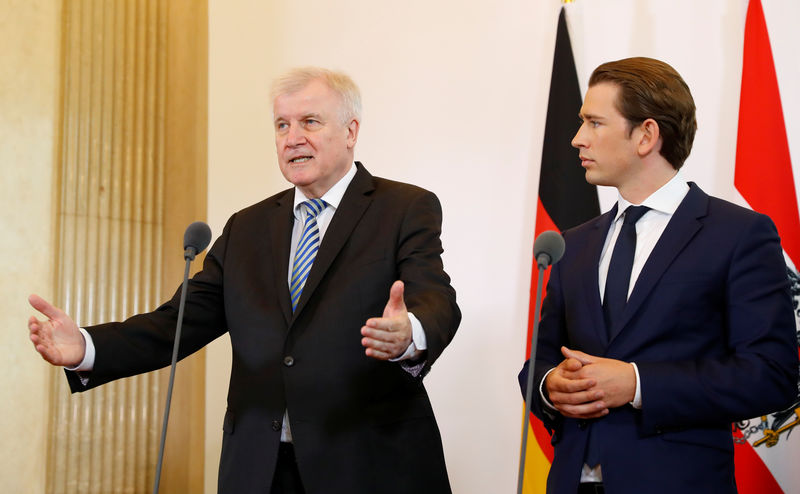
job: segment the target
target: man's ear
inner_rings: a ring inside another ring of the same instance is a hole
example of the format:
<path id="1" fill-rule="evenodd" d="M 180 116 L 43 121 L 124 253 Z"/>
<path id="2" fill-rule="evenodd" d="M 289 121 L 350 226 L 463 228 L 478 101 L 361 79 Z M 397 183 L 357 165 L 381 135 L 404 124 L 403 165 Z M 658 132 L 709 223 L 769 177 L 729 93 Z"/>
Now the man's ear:
<path id="1" fill-rule="evenodd" d="M 660 152 L 661 142 L 660 130 L 657 122 L 653 118 L 648 118 L 636 127 L 636 132 L 638 140 L 637 147 L 638 154 L 643 157 L 653 152 Z"/>
<path id="2" fill-rule="evenodd" d="M 347 124 L 347 143 L 348 149 L 353 149 L 357 141 L 360 124 L 358 120 L 354 118 Z"/>

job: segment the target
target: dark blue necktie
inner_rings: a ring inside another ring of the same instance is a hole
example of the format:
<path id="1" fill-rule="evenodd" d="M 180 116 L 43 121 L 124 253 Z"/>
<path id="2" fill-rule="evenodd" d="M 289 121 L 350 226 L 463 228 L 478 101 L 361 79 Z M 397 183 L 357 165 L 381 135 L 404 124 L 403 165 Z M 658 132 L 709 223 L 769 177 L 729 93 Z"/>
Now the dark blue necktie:
<path id="1" fill-rule="evenodd" d="M 618 330 L 617 326 L 620 322 L 627 301 L 636 244 L 636 231 L 635 224 L 650 208 L 643 206 L 630 206 L 625 211 L 622 225 L 613 250 L 606 281 L 603 304 L 606 328 L 610 341 Z"/>
<path id="2" fill-rule="evenodd" d="M 620 328 L 616 327 L 620 322 L 627 300 L 636 244 L 636 233 L 635 224 L 650 208 L 643 206 L 629 206 L 624 213 L 623 222 L 613 250 L 607 276 L 603 301 L 604 315 L 609 342 Z M 591 427 L 588 432 L 587 447 L 585 455 L 585 463 L 593 468 L 602 462 L 597 439 L 593 437 L 593 431 Z"/>

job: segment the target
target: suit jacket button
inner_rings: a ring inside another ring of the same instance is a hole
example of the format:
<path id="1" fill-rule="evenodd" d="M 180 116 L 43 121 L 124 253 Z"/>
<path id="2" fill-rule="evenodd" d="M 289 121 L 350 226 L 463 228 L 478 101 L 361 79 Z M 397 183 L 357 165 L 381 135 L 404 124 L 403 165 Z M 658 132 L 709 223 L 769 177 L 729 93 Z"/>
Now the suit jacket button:
<path id="1" fill-rule="evenodd" d="M 280 431 L 282 428 L 281 423 L 277 420 L 273 420 L 271 426 L 273 431 Z"/>
<path id="2" fill-rule="evenodd" d="M 580 420 L 579 419 L 578 424 L 579 429 L 583 430 L 586 429 L 587 425 L 588 425 L 586 420 Z"/>
<path id="3" fill-rule="evenodd" d="M 283 360 L 284 365 L 288 367 L 290 367 L 294 365 L 294 358 L 291 356 L 286 356 Z"/>

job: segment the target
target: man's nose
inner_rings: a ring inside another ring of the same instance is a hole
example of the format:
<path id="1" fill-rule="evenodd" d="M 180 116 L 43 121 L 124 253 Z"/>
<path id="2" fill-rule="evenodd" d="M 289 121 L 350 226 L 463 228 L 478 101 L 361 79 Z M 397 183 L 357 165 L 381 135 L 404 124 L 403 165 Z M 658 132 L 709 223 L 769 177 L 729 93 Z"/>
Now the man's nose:
<path id="1" fill-rule="evenodd" d="M 290 146 L 295 146 L 300 145 L 304 143 L 306 139 L 304 130 L 299 126 L 293 125 L 288 128 L 287 134 L 287 144 Z"/>
<path id="2" fill-rule="evenodd" d="M 583 138 L 583 132 L 584 125 L 582 124 L 579 128 L 572 140 L 571 145 L 576 148 L 585 147 L 585 142 Z"/>

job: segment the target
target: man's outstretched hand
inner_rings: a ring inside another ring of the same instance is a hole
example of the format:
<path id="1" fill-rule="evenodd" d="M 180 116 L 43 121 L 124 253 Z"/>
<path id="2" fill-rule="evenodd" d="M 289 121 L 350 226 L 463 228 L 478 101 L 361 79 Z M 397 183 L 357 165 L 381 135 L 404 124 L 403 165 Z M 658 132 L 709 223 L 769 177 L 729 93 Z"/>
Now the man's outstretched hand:
<path id="1" fill-rule="evenodd" d="M 75 322 L 64 312 L 37 295 L 31 294 L 28 299 L 31 306 L 45 316 L 46 320 L 39 320 L 35 316 L 31 316 L 28 322 L 28 326 L 30 333 L 30 338 L 35 348 L 47 362 L 57 366 L 74 367 L 81 363 L 85 354 L 85 341 Z"/>
<path id="2" fill-rule="evenodd" d="M 412 340 L 412 328 L 404 298 L 404 283 L 398 280 L 394 282 L 390 290 L 389 299 L 383 311 L 383 317 L 377 318 L 371 318 L 366 321 L 366 325 L 361 328 L 362 340 L 366 355 L 381 360 L 387 360 L 401 356 L 408 348 Z"/>

